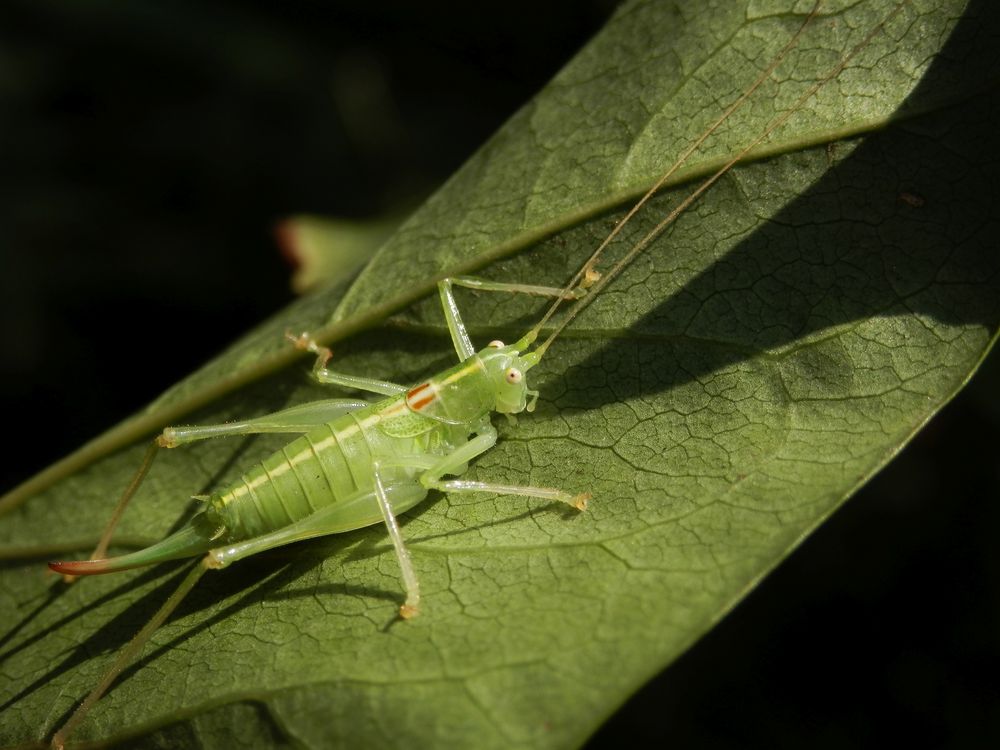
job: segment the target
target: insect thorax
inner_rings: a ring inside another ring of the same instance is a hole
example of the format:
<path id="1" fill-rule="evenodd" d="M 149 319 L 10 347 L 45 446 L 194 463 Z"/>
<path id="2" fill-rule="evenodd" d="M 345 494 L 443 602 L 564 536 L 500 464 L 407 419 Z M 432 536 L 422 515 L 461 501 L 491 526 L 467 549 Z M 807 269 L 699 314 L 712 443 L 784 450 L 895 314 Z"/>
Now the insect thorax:
<path id="1" fill-rule="evenodd" d="M 454 367 L 412 388 L 406 395 L 406 404 L 411 411 L 434 420 L 450 424 L 472 424 L 491 412 L 517 413 L 525 409 L 527 388 L 523 373 L 530 367 L 513 347 L 494 343 Z"/>

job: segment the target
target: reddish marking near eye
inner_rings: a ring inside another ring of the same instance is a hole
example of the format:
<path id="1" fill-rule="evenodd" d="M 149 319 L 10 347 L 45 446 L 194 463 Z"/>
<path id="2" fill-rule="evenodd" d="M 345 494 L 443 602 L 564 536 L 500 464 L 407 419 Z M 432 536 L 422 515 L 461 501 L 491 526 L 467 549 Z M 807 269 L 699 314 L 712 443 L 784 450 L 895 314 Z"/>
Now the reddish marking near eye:
<path id="1" fill-rule="evenodd" d="M 410 390 L 407 394 L 407 404 L 412 410 L 419 411 L 435 400 L 436 394 L 431 383 L 424 383 Z"/>

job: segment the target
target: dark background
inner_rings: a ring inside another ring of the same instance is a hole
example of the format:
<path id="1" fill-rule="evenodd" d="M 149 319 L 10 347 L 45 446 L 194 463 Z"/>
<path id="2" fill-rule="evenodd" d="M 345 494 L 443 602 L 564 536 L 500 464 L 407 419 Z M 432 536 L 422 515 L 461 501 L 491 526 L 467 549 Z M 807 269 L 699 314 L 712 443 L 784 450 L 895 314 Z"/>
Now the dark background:
<path id="1" fill-rule="evenodd" d="M 0 379 L 8 442 L 0 472 L 4 490 L 120 420 L 290 300 L 289 273 L 272 237 L 275 223 L 290 213 L 311 212 L 365 220 L 402 210 L 439 184 L 598 29 L 614 4 L 608 0 L 506 3 L 501 6 L 413 3 L 252 2 L 8 0 L 0 8 Z M 908 448 L 712 632 L 617 714 L 590 743 L 593 750 L 627 742 L 689 747 L 996 747 L 1000 741 L 1000 558 L 993 540 L 999 531 L 1000 364 L 995 356 L 973 382 Z M 130 368 L 130 351 L 156 349 L 156 369 Z"/>

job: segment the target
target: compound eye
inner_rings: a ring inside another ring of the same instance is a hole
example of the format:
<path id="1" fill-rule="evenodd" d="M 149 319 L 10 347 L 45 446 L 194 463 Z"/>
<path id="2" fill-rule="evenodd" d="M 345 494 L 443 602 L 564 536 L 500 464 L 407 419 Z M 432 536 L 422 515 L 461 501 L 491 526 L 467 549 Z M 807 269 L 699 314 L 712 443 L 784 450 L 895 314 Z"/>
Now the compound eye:
<path id="1" fill-rule="evenodd" d="M 503 341 L 497 340 L 492 340 L 488 345 L 488 347 L 497 348 L 503 348 L 505 345 Z"/>
<path id="2" fill-rule="evenodd" d="M 521 383 L 523 377 L 522 373 L 519 369 L 511 367 L 507 369 L 504 374 L 504 376 L 507 382 L 513 384 Z"/>

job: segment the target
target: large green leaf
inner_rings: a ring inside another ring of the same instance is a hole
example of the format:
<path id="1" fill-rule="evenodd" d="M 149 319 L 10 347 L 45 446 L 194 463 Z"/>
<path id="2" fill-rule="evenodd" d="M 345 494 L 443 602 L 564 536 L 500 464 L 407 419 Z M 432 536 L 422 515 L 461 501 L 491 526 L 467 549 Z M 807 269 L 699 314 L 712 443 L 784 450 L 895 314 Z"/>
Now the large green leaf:
<path id="1" fill-rule="evenodd" d="M 152 746 L 570 746 L 580 743 L 629 693 L 699 637 L 900 447 L 969 377 L 995 337 L 1000 316 L 990 181 L 995 160 L 997 13 L 990 4 L 912 1 L 763 151 L 772 157 L 733 171 L 577 319 L 533 376 L 543 395 L 537 412 L 501 429 L 502 443 L 470 469 L 479 478 L 593 491 L 591 509 L 582 516 L 512 498 L 434 496 L 404 523 L 425 594 L 424 613 L 411 623 L 393 621 L 401 597 L 395 558 L 378 528 L 281 549 L 204 580 L 74 738 L 105 743 L 142 737 Z M 151 405 L 143 425 L 196 402 L 195 422 L 218 422 L 321 396 L 299 366 L 259 379 L 259 364 L 281 348 L 284 328 L 321 328 L 334 339 L 395 310 L 389 323 L 337 345 L 338 368 L 408 382 L 453 360 L 434 299 L 409 306 L 443 273 L 474 269 L 489 277 L 560 283 L 614 224 L 621 206 L 644 189 L 768 63 L 803 20 L 785 2 L 736 4 L 708 13 L 697 3 L 625 5 L 599 36 L 397 233 L 357 281 L 302 301 Z M 5 566 L 0 597 L 8 630 L 0 648 L 5 703 L 0 739 L 6 745 L 42 741 L 108 665 L 107 652 L 123 645 L 172 589 L 179 572 L 166 566 L 58 587 L 35 560 Z M 680 179 L 706 174 L 746 142 L 890 12 L 893 2 L 830 2 L 766 86 L 691 160 Z M 1 529 L 7 555 L 44 557 L 54 549 L 85 549 L 144 449 L 137 445 L 80 470 L 8 513 Z M 262 438 L 210 443 L 162 455 L 122 526 L 121 543 L 152 542 L 176 523 L 186 498 L 229 480 L 283 441 Z M 536 300 L 467 294 L 460 301 L 478 342 L 517 334 L 539 314 Z M 617 255 L 680 199 L 672 191 L 655 200 L 623 233 Z"/>

